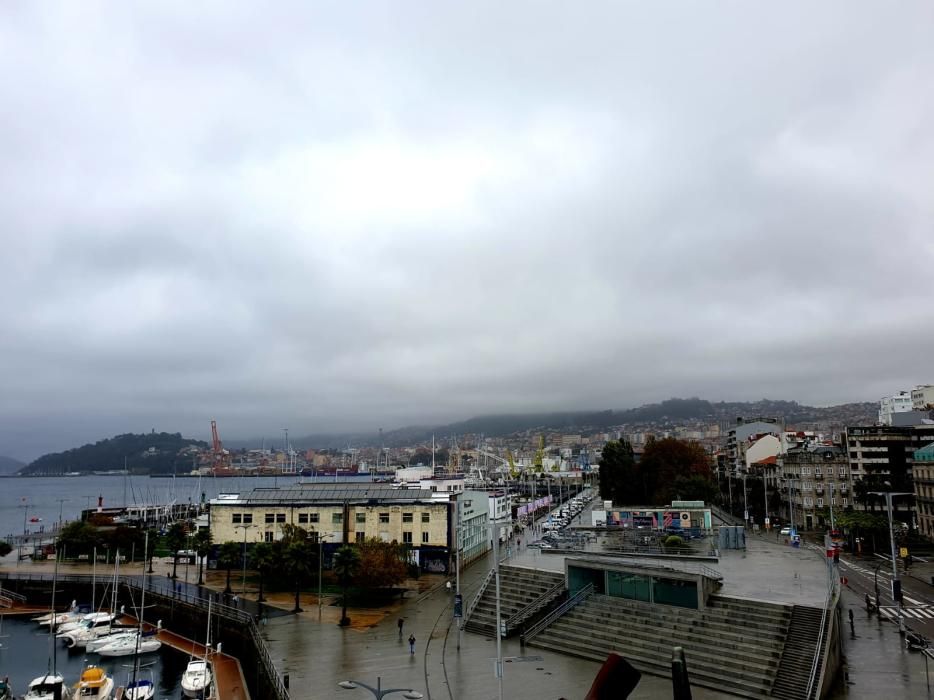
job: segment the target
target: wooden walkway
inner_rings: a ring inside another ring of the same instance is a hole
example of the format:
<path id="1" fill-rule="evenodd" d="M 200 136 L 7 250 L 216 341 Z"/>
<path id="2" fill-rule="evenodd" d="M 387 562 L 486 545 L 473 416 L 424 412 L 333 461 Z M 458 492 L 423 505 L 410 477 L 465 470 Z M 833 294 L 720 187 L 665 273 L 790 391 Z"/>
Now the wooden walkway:
<path id="1" fill-rule="evenodd" d="M 239 662 L 235 657 L 222 653 L 212 652 L 210 659 L 214 678 L 215 692 L 214 697 L 223 700 L 251 700 Z M 191 656 L 201 659 L 205 658 L 205 645 L 191 640 L 164 629 L 160 629 L 157 633 L 157 638 L 164 644 Z M 138 624 L 138 620 L 130 616 L 125 615 L 120 619 L 123 624 Z M 148 630 L 156 629 L 153 625 L 145 622 L 144 627 Z"/>

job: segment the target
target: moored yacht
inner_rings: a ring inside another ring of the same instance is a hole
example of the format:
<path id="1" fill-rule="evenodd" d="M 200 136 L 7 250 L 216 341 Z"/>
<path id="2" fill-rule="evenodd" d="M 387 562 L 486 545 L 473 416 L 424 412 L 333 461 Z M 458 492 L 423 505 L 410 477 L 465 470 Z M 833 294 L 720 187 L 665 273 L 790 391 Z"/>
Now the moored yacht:
<path id="1" fill-rule="evenodd" d="M 79 681 L 76 685 L 76 698 L 92 698 L 95 700 L 112 700 L 114 688 L 114 681 L 106 672 L 102 667 L 92 665 L 87 667 L 81 674 Z"/>
<path id="2" fill-rule="evenodd" d="M 55 700 L 60 697 L 64 700 L 68 700 L 72 697 L 70 689 L 64 683 L 64 678 L 60 675 L 52 673 L 37 678 L 30 682 L 28 689 L 22 700 Z"/>

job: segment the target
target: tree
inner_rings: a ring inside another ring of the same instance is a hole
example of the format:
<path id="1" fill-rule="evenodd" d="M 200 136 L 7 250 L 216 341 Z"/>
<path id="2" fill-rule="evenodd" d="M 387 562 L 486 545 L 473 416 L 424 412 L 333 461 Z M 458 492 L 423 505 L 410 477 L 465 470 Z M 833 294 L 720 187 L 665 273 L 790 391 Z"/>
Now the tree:
<path id="1" fill-rule="evenodd" d="M 643 504 L 668 504 L 676 495 L 675 483 L 678 477 L 699 477 L 711 481 L 712 475 L 708 455 L 699 444 L 672 438 L 666 438 L 659 440 L 649 440 L 638 465 L 638 470 L 643 491 Z"/>
<path id="2" fill-rule="evenodd" d="M 81 554 L 91 554 L 94 548 L 102 543 L 98 529 L 86 521 L 74 521 L 63 526 L 59 533 L 58 542 L 59 546 L 76 555 Z"/>
<path id="3" fill-rule="evenodd" d="M 148 550 L 144 554 L 145 560 L 148 560 L 149 565 L 148 568 L 148 573 L 153 574 L 153 561 L 158 538 L 158 533 L 156 529 L 152 528 L 148 530 L 148 538 L 144 538 L 144 542 L 148 542 Z"/>
<path id="4" fill-rule="evenodd" d="M 229 594 L 231 591 L 230 581 L 232 568 L 238 564 L 240 556 L 240 547 L 238 543 L 231 541 L 227 541 L 221 545 L 218 556 L 218 565 L 227 570 L 226 585 L 223 593 Z"/>
<path id="5" fill-rule="evenodd" d="M 300 605 L 300 593 L 303 580 L 310 572 L 315 556 L 314 549 L 306 538 L 305 540 L 294 540 L 288 543 L 282 550 L 282 561 L 284 568 L 294 582 L 295 588 L 295 603 L 292 613 L 298 613 L 302 612 Z"/>
<path id="6" fill-rule="evenodd" d="M 260 542 L 255 545 L 253 549 L 250 562 L 253 569 L 260 573 L 258 602 L 264 602 L 264 582 L 266 574 L 269 572 L 275 561 L 275 553 L 271 545 L 265 542 Z"/>
<path id="7" fill-rule="evenodd" d="M 200 529 L 195 534 L 193 538 L 193 546 L 197 555 L 199 564 L 199 571 L 198 586 L 204 585 L 203 578 L 203 572 L 204 558 L 209 555 L 212 547 L 212 536 L 209 529 Z"/>
<path id="8" fill-rule="evenodd" d="M 10 553 L 13 549 L 9 542 L 4 540 L 0 540 L 0 557 L 4 557 Z"/>
<path id="9" fill-rule="evenodd" d="M 367 572 L 360 584 L 369 589 L 383 588 L 393 586 L 404 581 L 408 570 L 407 558 L 408 547 L 395 542 L 384 542 L 378 538 L 372 537 L 358 545 L 359 561 L 359 569 Z"/>
<path id="10" fill-rule="evenodd" d="M 603 449 L 599 467 L 600 497 L 604 500 L 608 500 L 621 504 L 633 501 L 633 484 L 635 483 L 636 469 L 633 451 L 630 443 L 625 440 L 607 442 Z"/>
<path id="11" fill-rule="evenodd" d="M 332 561 L 332 568 L 338 577 L 341 584 L 343 593 L 342 598 L 342 613 L 340 622 L 340 626 L 349 626 L 350 620 L 347 616 L 347 594 L 350 581 L 356 576 L 360 566 L 360 556 L 356 549 L 350 545 L 343 545 L 334 554 Z"/>
<path id="12" fill-rule="evenodd" d="M 166 536 L 166 543 L 168 547 L 173 554 L 173 568 L 172 579 L 177 579 L 177 574 L 178 552 L 184 545 L 187 539 L 187 529 L 184 523 L 176 521 L 171 525 Z"/>

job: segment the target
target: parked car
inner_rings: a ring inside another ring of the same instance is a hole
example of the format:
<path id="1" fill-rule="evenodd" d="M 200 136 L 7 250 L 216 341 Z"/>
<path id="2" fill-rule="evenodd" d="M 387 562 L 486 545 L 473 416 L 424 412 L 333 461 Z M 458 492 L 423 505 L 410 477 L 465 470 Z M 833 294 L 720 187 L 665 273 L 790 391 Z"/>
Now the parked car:
<path id="1" fill-rule="evenodd" d="M 781 536 L 786 536 L 791 534 L 791 528 L 788 526 L 784 526 L 780 531 Z"/>

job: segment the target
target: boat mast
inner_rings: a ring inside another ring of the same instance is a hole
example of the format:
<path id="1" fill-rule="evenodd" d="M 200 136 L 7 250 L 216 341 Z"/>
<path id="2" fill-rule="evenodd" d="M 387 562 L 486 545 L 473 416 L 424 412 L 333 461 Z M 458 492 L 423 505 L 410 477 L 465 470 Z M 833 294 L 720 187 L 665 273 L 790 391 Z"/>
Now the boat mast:
<path id="1" fill-rule="evenodd" d="M 136 640 L 135 657 L 133 672 L 133 682 L 131 687 L 137 688 L 136 684 L 139 670 L 139 646 L 143 631 L 143 621 L 145 609 L 146 569 L 144 566 L 142 586 L 141 606 L 139 614 L 139 627 Z M 148 551 L 148 540 L 149 534 L 146 530 L 144 542 L 144 551 Z"/>
<path id="2" fill-rule="evenodd" d="M 55 602 L 58 566 L 59 562 L 58 541 L 56 538 L 55 545 L 55 564 L 53 572 L 53 582 L 51 603 L 52 615 L 52 620 L 50 624 L 49 645 L 49 664 L 47 667 L 47 673 L 50 672 L 52 676 L 56 676 L 57 660 L 57 656 L 54 643 L 56 623 Z"/>

